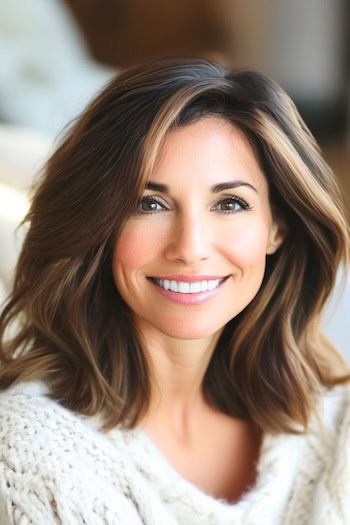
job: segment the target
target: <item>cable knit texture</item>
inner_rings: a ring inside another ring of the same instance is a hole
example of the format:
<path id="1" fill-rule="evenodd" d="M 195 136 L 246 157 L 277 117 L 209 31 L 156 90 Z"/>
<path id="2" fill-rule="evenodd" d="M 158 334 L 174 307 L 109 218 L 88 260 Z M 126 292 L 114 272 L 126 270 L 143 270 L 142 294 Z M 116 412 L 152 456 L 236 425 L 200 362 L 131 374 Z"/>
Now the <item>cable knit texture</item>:
<path id="1" fill-rule="evenodd" d="M 257 481 L 239 500 L 232 504 L 212 498 L 179 476 L 149 439 L 141 430 L 125 431 L 117 428 L 107 433 L 101 433 L 99 418 L 87 418 L 72 412 L 47 397 L 48 388 L 38 381 L 20 384 L 0 394 L 0 525 L 49 525 L 53 524 L 76 525 L 122 524 L 127 525 L 350 525 L 350 386 L 339 386 L 326 392 L 320 403 L 325 425 L 323 430 L 313 417 L 310 432 L 303 435 L 277 434 L 265 434 L 257 467 Z"/>

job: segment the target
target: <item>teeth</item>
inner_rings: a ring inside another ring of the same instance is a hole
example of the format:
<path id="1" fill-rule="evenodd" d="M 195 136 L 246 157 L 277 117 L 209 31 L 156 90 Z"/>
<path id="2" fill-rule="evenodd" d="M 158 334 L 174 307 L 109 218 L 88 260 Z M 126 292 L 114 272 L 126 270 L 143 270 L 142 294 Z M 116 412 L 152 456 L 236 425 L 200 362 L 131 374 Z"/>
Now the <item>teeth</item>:
<path id="1" fill-rule="evenodd" d="M 195 283 L 190 283 L 189 288 L 189 292 L 192 293 L 196 293 L 201 292 L 201 283 L 199 282 L 193 282 Z"/>
<path id="2" fill-rule="evenodd" d="M 177 291 L 181 293 L 189 293 L 190 291 L 190 284 L 186 282 L 183 282 L 179 281 L 180 282 L 177 282 Z"/>
<path id="3" fill-rule="evenodd" d="M 208 281 L 201 281 L 200 284 L 201 291 L 207 291 L 208 289 Z"/>
<path id="4" fill-rule="evenodd" d="M 160 286 L 166 290 L 170 290 L 174 292 L 182 293 L 186 294 L 191 293 L 197 293 L 206 291 L 210 291 L 216 288 L 224 279 L 206 280 L 194 282 L 190 283 L 186 282 L 171 280 L 161 280 L 155 279 L 156 283 Z"/>
<path id="5" fill-rule="evenodd" d="M 178 291 L 178 285 L 177 281 L 173 280 L 171 280 L 170 283 L 170 290 L 176 292 Z"/>
<path id="6" fill-rule="evenodd" d="M 219 280 L 214 280 L 216 281 L 208 281 L 208 289 L 209 291 L 212 290 L 218 286 L 219 282 Z"/>

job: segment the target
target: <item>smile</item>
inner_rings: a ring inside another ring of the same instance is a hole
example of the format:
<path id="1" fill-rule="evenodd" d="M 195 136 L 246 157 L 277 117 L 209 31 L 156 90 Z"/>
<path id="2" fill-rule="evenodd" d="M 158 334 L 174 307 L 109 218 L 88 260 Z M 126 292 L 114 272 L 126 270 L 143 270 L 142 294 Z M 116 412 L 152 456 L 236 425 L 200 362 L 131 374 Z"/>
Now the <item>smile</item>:
<path id="1" fill-rule="evenodd" d="M 209 280 L 205 280 L 194 282 L 188 282 L 172 280 L 164 279 L 165 280 L 153 278 L 153 281 L 159 286 L 165 290 L 168 290 L 182 294 L 193 294 L 202 292 L 211 291 L 218 287 L 225 279 L 225 278 Z"/>
<path id="2" fill-rule="evenodd" d="M 206 303 L 211 300 L 219 294 L 230 276 L 221 277 L 219 276 L 178 276 L 177 280 L 175 275 L 170 275 L 165 278 L 148 277 L 151 284 L 164 299 L 171 302 L 179 305 L 192 306 L 198 306 Z"/>

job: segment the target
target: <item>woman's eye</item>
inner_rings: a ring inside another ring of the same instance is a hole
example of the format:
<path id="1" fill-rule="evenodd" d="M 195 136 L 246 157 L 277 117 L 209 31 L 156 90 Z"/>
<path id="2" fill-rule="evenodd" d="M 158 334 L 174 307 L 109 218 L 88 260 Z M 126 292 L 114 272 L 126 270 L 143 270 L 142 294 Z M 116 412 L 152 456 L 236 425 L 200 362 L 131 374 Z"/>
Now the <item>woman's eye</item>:
<path id="1" fill-rule="evenodd" d="M 228 212 L 236 212 L 242 210 L 249 209 L 249 206 L 244 200 L 237 197 L 227 197 L 219 202 L 217 205 L 217 209 L 219 209 L 219 211 Z"/>
<path id="2" fill-rule="evenodd" d="M 140 199 L 140 200 L 137 207 L 137 213 L 152 213 L 160 211 L 164 209 L 164 205 L 159 202 L 155 197 L 147 196 Z"/>

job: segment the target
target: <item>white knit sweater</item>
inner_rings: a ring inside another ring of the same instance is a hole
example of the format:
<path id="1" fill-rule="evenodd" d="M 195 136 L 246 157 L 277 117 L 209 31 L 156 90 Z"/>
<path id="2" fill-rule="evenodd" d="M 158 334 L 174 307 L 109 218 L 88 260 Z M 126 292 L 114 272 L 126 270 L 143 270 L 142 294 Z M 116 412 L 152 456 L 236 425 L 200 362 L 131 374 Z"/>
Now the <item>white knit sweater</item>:
<path id="1" fill-rule="evenodd" d="M 350 525 L 350 387 L 337 387 L 326 393 L 321 403 L 327 433 L 320 430 L 314 418 L 313 429 L 307 435 L 265 434 L 258 464 L 257 481 L 236 504 L 230 504 L 217 500 L 205 494 L 178 475 L 148 438 L 141 430 L 125 431 L 115 429 L 106 434 L 100 432 L 97 419 L 85 418 L 70 411 L 46 397 L 47 389 L 43 384 L 31 382 L 18 385 L 0 394 L 0 525 L 43 525 L 59 524 L 70 525 L 142 525 L 276 525 Z"/>

